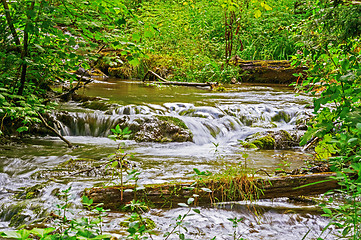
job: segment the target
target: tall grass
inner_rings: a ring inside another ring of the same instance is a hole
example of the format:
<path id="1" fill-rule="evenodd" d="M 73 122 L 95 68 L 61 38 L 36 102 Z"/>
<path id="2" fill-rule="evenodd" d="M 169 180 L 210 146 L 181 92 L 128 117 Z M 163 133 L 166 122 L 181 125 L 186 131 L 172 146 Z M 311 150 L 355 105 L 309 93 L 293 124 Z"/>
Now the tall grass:
<path id="1" fill-rule="evenodd" d="M 211 76 L 223 76 L 223 81 L 227 81 L 235 75 L 221 65 L 224 63 L 225 42 L 224 9 L 219 0 L 202 0 L 198 1 L 192 0 L 177 1 L 161 0 L 151 0 L 136 4 L 129 4 L 134 8 L 134 12 L 144 24 L 129 26 L 133 41 L 138 41 L 146 50 L 152 61 L 146 61 L 146 68 L 165 68 L 169 70 L 167 76 L 176 80 L 201 81 L 210 81 Z M 266 2 L 272 9 L 265 9 L 260 6 L 260 1 L 249 1 L 248 5 L 239 3 L 240 8 L 236 10 L 240 27 L 234 38 L 234 50 L 232 55 L 237 55 L 244 60 L 274 60 L 288 59 L 290 55 L 296 53 L 295 43 L 290 33 L 291 25 L 297 23 L 299 17 L 293 12 L 294 0 L 289 1 L 285 0 L 278 1 L 272 0 Z M 261 11 L 262 15 L 256 18 L 256 11 Z"/>

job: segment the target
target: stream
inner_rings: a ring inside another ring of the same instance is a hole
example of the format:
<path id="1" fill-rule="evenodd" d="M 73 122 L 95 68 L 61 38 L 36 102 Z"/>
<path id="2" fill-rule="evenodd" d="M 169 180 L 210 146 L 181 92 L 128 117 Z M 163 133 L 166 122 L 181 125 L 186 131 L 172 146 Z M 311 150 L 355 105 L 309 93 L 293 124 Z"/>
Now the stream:
<path id="1" fill-rule="evenodd" d="M 312 97 L 305 95 L 296 95 L 292 88 L 283 85 L 243 84 L 226 86 L 230 91 L 220 92 L 197 88 L 156 86 L 116 79 L 93 82 L 77 93 L 92 97 L 99 97 L 107 108 L 95 107 L 103 110 L 94 110 L 79 102 L 60 103 L 52 116 L 60 132 L 71 142 L 79 146 L 73 150 L 67 149 L 63 142 L 57 138 L 48 136 L 25 139 L 22 143 L 14 143 L 0 148 L 0 231 L 14 228 L 25 223 L 38 223 L 51 211 L 57 211 L 56 205 L 62 202 L 56 194 L 69 188 L 72 213 L 68 215 L 75 218 L 90 214 L 82 208 L 80 200 L 83 189 L 98 185 L 106 185 L 119 184 L 119 180 L 107 175 L 89 174 L 54 176 L 46 172 L 71 159 L 90 158 L 100 162 L 106 162 L 109 155 L 115 152 L 119 143 L 106 138 L 118 122 L 123 119 L 135 122 L 139 119 L 150 119 L 155 116 L 173 117 L 182 120 L 193 136 L 193 140 L 184 142 L 137 142 L 133 140 L 122 140 L 124 150 L 134 156 L 130 159 L 140 173 L 138 183 L 147 184 L 189 180 L 194 168 L 204 171 L 216 172 L 222 170 L 228 164 L 245 163 L 253 170 L 263 169 L 270 173 L 280 168 L 288 171 L 306 166 L 305 161 L 312 158 L 309 154 L 302 152 L 299 147 L 286 150 L 255 150 L 241 147 L 240 141 L 257 132 L 284 130 L 292 131 L 296 134 L 302 134 L 301 130 L 296 129 L 313 111 L 306 106 L 312 102 Z M 186 217 L 185 222 L 188 232 L 183 231 L 189 239 L 234 239 L 233 234 L 246 239 L 316 239 L 320 236 L 325 239 L 334 239 L 329 230 L 321 232 L 330 220 L 320 216 L 322 212 L 316 205 L 292 201 L 285 197 L 272 200 L 260 200 L 252 203 L 244 202 L 223 203 L 213 207 L 197 207 L 201 213 Z M 152 209 L 144 215 L 155 222 L 156 226 L 154 239 L 164 239 L 162 234 L 171 230 L 177 216 L 187 212 L 186 208 L 179 207 L 172 209 Z M 105 219 L 104 230 L 121 238 L 127 231 L 119 225 L 128 216 L 124 213 L 112 211 Z M 19 197 L 26 188 L 37 184 L 44 184 L 35 198 Z M 242 219 L 235 229 L 229 219 Z M 248 153 L 248 157 L 244 159 L 244 153 Z M 175 234 L 171 239 L 178 239 Z"/>

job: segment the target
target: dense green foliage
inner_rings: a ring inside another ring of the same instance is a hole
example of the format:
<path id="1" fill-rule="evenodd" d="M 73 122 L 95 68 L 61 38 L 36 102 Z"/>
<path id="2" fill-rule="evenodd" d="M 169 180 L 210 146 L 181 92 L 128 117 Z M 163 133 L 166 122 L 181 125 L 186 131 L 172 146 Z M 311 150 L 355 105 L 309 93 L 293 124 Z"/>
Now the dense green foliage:
<path id="1" fill-rule="evenodd" d="M 24 131 L 30 123 L 38 121 L 37 112 L 44 112 L 48 101 L 44 99 L 49 90 L 49 85 L 59 81 L 68 81 L 72 83 L 76 76 L 69 73 L 81 67 L 89 69 L 91 64 L 99 57 L 98 49 L 102 47 L 110 47 L 137 53 L 129 56 L 129 62 L 141 53 L 136 45 L 124 40 L 124 31 L 127 21 L 138 21 L 121 2 L 108 3 L 103 1 L 80 2 L 71 0 L 65 1 L 28 1 L 20 0 L 9 3 L 4 0 L 0 8 L 0 103 L 1 131 L 5 130 L 3 126 L 16 120 L 15 126 L 23 126 L 18 131 Z"/>
<path id="2" fill-rule="evenodd" d="M 147 68 L 154 67 L 158 68 L 160 73 L 179 81 L 210 81 L 229 82 L 233 76 L 238 78 L 236 68 L 226 67 L 225 62 L 237 54 L 243 60 L 264 59 L 289 59 L 296 51 L 295 42 L 289 32 L 293 24 L 297 23 L 301 16 L 294 13 L 294 1 L 267 1 L 267 5 L 262 1 L 255 0 L 221 1 L 217 0 L 205 1 L 172 1 L 159 0 L 146 2 L 138 6 L 135 12 L 145 22 L 149 24 L 142 28 L 136 28 L 132 38 L 147 48 L 150 61 L 143 61 Z M 227 41 L 225 30 L 230 29 L 232 47 L 226 55 Z M 232 20 L 230 13 L 235 13 Z M 149 38 L 143 39 L 144 34 Z M 151 29 L 154 31 L 145 31 Z"/>
<path id="3" fill-rule="evenodd" d="M 328 160 L 332 170 L 338 172 L 337 179 L 342 187 L 340 191 L 345 199 L 345 203 L 333 212 L 325 207 L 326 216 L 332 217 L 332 223 L 340 229 L 340 237 L 351 239 L 360 239 L 360 220 L 361 206 L 358 199 L 361 195 L 361 176 L 360 172 L 361 162 L 361 90 L 360 86 L 361 80 L 361 60 L 360 56 L 361 38 L 361 5 L 346 4 L 341 1 L 320 1 L 316 4 L 310 2 L 304 4 L 309 18 L 303 22 L 298 36 L 300 40 L 298 44 L 304 53 L 294 57 L 296 63 L 299 59 L 304 64 L 308 65 L 309 69 L 302 85 L 297 87 L 306 88 L 315 95 L 314 106 L 315 117 L 303 139 L 303 143 L 317 136 L 321 141 L 316 148 L 320 160 Z"/>
<path id="4" fill-rule="evenodd" d="M 76 77 L 71 73 L 82 67 L 86 69 L 108 65 L 108 71 L 129 66 L 130 71 L 136 72 L 133 76 L 142 77 L 148 69 L 155 69 L 162 75 L 181 81 L 213 81 L 226 82 L 239 77 L 236 67 L 232 67 L 233 56 L 246 60 L 259 59 L 292 59 L 293 64 L 307 66 L 308 70 L 294 86 L 298 89 L 315 94 L 314 106 L 315 118 L 310 123 L 308 130 L 303 139 L 303 144 L 316 137 L 321 140 L 316 148 L 319 159 L 329 161 L 333 170 L 338 172 L 337 179 L 342 187 L 341 192 L 345 197 L 345 204 L 333 211 L 324 206 L 325 214 L 333 219 L 333 224 L 340 228 L 340 237 L 361 239 L 360 226 L 361 207 L 358 200 L 361 195 L 361 55 L 361 4 L 337 0 L 320 0 L 315 2 L 307 0 L 290 1 L 228 0 L 182 0 L 120 1 L 32 0 L 28 1 L 22 0 L 11 1 L 1 0 L 0 11 L 0 132 L 10 133 L 9 126 L 13 125 L 20 132 L 25 131 L 33 122 L 40 122 L 37 116 L 53 106 L 48 94 L 52 84 L 68 81 L 71 86 Z M 117 128 L 113 133 L 124 138 L 128 133 Z M 99 50 L 105 48 L 115 50 L 113 54 L 100 54 Z M 44 233 L 34 231 L 22 233 L 38 235 Z"/>
<path id="5" fill-rule="evenodd" d="M 126 77 L 136 76 L 141 79 L 147 69 L 155 69 L 166 77 L 181 81 L 211 81 L 226 82 L 234 78 L 239 78 L 237 69 L 228 65 L 232 62 L 232 56 L 238 55 L 241 59 L 288 59 L 295 51 L 295 42 L 288 32 L 301 16 L 293 11 L 293 1 L 268 1 L 267 4 L 259 0 L 219 1 L 167 1 L 163 0 L 139 2 L 127 1 L 108 2 L 104 1 L 29 1 L 21 0 L 9 2 L 4 0 L 0 6 L 0 114 L 1 122 L 0 131 L 10 134 L 12 129 L 4 127 L 11 125 L 20 132 L 27 130 L 32 123 L 39 122 L 38 116 L 52 106 L 48 94 L 50 85 L 67 80 L 71 85 L 75 78 L 71 73 L 81 67 L 85 69 L 107 66 L 106 71 L 115 71 L 127 72 Z M 101 54 L 100 49 L 116 49 L 115 54 Z"/>

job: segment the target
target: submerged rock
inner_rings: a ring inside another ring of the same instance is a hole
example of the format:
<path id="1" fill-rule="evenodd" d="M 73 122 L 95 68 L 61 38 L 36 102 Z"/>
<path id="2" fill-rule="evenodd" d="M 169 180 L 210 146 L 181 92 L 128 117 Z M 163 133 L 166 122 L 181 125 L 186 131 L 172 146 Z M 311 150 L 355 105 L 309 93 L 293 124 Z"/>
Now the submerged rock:
<path id="1" fill-rule="evenodd" d="M 128 116 L 124 116 L 119 123 L 122 128 L 128 127 L 132 131 L 131 138 L 139 142 L 181 142 L 192 141 L 193 137 L 191 132 L 184 123 L 184 122 L 177 118 L 168 116 L 138 116 L 132 117 Z"/>
<path id="2" fill-rule="evenodd" d="M 113 104 L 110 104 L 106 102 L 100 101 L 85 101 L 87 102 L 83 102 L 81 106 L 87 108 L 95 110 L 99 110 L 104 111 L 108 110 L 109 108 L 113 106 Z"/>
<path id="3" fill-rule="evenodd" d="M 23 225 L 28 224 L 35 221 L 40 221 L 49 215 L 48 211 L 41 206 L 40 204 L 33 202 L 19 202 L 21 203 L 13 204 L 9 204 L 3 203 L 5 204 L 0 205 L 0 218 L 2 221 L 6 221 L 10 222 L 8 227 L 12 227 L 16 228 Z"/>
<path id="4" fill-rule="evenodd" d="M 22 191 L 16 194 L 15 197 L 15 198 L 22 199 L 31 199 L 36 198 L 40 196 L 43 188 L 46 187 L 47 183 L 40 183 L 42 184 L 37 184 L 35 185 L 24 189 L 24 191 Z"/>
<path id="5" fill-rule="evenodd" d="M 299 142 L 299 140 L 293 136 L 288 132 L 284 130 L 279 130 L 281 131 L 270 131 L 259 133 L 254 134 L 248 137 L 243 141 L 241 143 L 242 146 L 246 148 L 271 149 L 286 149 L 298 146 Z"/>
<path id="6" fill-rule="evenodd" d="M 105 161 L 101 161 L 92 159 L 84 158 L 80 158 L 76 159 L 70 159 L 58 165 L 52 169 L 39 171 L 33 174 L 32 177 L 39 179 L 46 179 L 66 177 L 72 176 L 81 177 L 100 177 L 111 176 L 120 173 L 120 168 L 112 167 L 112 160 Z M 123 160 L 123 168 L 128 168 L 134 166 L 134 164 L 128 160 Z"/>
<path id="7" fill-rule="evenodd" d="M 287 123 L 290 122 L 291 118 L 291 116 L 287 113 L 285 111 L 281 111 L 279 112 L 270 119 L 274 122 L 279 122 L 283 121 Z"/>

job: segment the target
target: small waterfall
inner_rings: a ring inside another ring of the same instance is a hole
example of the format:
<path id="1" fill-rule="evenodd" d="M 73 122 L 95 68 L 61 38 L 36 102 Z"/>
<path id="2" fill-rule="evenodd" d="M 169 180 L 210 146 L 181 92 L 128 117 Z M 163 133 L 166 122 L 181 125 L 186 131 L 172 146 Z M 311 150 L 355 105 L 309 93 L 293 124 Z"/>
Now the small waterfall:
<path id="1" fill-rule="evenodd" d="M 193 141 L 197 144 L 204 144 L 217 141 L 218 142 L 234 141 L 245 137 L 257 131 L 276 129 L 282 127 L 291 128 L 296 124 L 298 120 L 304 118 L 306 111 L 298 106 L 290 106 L 285 109 L 278 108 L 263 104 L 227 104 L 214 107 L 206 106 L 198 106 L 188 103 L 166 103 L 162 105 L 148 104 L 150 105 L 129 105 L 117 107 L 106 112 L 100 111 L 86 112 L 75 112 L 57 113 L 55 117 L 58 123 L 58 128 L 63 135 L 74 136 L 85 136 L 104 137 L 110 134 L 110 129 L 120 122 L 121 119 L 127 118 L 127 121 L 133 121 L 139 118 L 147 119 L 159 116 L 169 116 L 177 118 L 183 121 L 193 134 Z"/>
<path id="2" fill-rule="evenodd" d="M 112 114 L 114 115 L 107 115 L 103 112 L 99 111 L 85 113 L 81 112 L 57 113 L 55 116 L 57 122 L 56 126 L 62 135 L 69 136 L 85 136 L 104 137 L 110 134 L 110 129 L 114 127 L 119 119 L 121 115 Z"/>

